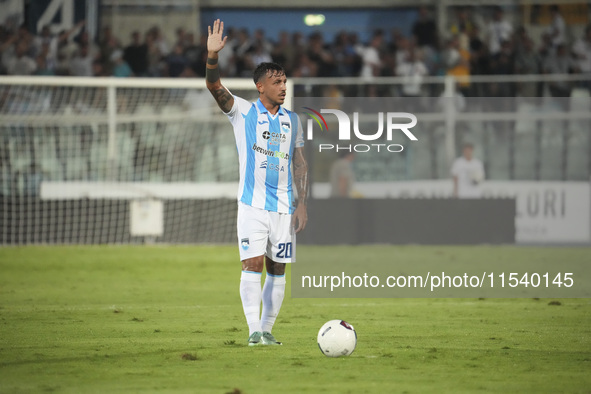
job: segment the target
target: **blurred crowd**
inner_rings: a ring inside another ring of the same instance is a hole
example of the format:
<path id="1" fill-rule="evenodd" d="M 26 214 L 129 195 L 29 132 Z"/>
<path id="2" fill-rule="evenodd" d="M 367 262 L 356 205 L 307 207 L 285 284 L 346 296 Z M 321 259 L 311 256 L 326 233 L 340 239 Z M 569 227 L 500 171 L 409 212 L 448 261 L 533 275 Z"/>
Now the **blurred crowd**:
<path id="1" fill-rule="evenodd" d="M 445 30 L 439 29 L 428 7 L 420 7 L 409 36 L 394 27 L 391 31 L 375 30 L 368 42 L 361 42 L 356 32 L 341 31 L 332 42 L 326 42 L 319 32 L 306 37 L 301 33 L 282 32 L 278 37 L 268 38 L 262 28 L 253 32 L 235 27 L 225 28 L 229 39 L 218 60 L 223 77 L 250 77 L 257 64 L 266 61 L 274 61 L 284 65 L 289 77 L 342 77 L 359 76 L 368 80 L 377 76 L 400 76 L 406 78 L 399 93 L 404 96 L 419 96 L 424 88 L 422 78 L 426 76 L 453 75 L 457 76 L 486 75 L 591 73 L 591 25 L 586 28 L 582 36 L 570 38 L 565 21 L 558 6 L 551 6 L 551 23 L 538 40 L 534 40 L 524 27 L 514 26 L 501 8 L 495 8 L 486 20 L 482 15 L 476 15 L 471 7 L 458 8 Z M 140 77 L 204 77 L 207 35 L 196 36 L 180 27 L 175 32 L 176 40 L 169 43 L 158 26 L 144 32 L 134 31 L 126 44 L 107 27 L 103 28 L 97 40 L 90 40 L 82 22 L 71 30 L 53 34 L 47 26 L 36 36 L 23 26 L 12 32 L 0 25 L 0 74 L 17 75 L 50 75 Z M 459 79 L 458 90 L 467 96 L 493 95 L 498 96 L 514 95 L 515 84 L 496 84 L 493 91 L 481 92 L 479 85 L 469 83 L 469 79 Z M 549 85 L 551 95 L 561 97 L 570 95 L 571 84 L 558 82 Z M 523 96 L 539 96 L 539 84 L 524 84 L 519 87 Z"/>

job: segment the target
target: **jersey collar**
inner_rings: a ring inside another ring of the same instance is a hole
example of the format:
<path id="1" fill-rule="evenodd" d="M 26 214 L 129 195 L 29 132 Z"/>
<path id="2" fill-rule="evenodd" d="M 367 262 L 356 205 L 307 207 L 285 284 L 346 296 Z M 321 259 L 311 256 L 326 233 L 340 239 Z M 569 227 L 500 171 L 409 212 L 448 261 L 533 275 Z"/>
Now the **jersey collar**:
<path id="1" fill-rule="evenodd" d="M 259 113 L 268 113 L 268 111 L 264 105 L 262 103 L 260 99 L 258 99 L 256 103 L 257 109 Z M 279 106 L 279 110 L 278 110 L 277 114 L 282 115 L 286 115 L 282 106 Z"/>

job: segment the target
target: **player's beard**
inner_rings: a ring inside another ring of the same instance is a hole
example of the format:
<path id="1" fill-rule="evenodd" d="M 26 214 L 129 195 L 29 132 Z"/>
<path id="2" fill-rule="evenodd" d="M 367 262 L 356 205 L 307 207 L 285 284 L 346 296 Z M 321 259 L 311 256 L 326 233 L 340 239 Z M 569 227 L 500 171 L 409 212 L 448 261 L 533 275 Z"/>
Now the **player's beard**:
<path id="1" fill-rule="evenodd" d="M 283 105 L 283 104 L 285 100 L 285 96 L 278 96 L 274 99 L 272 100 L 268 100 L 270 101 L 275 105 L 280 106 L 278 105 Z"/>

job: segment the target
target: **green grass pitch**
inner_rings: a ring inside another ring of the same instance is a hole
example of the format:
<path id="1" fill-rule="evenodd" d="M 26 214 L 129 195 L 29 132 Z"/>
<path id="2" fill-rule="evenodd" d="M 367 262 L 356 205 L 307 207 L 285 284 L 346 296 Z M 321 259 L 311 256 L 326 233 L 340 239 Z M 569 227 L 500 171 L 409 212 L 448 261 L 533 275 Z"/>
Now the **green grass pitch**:
<path id="1" fill-rule="evenodd" d="M 591 303 L 589 299 L 292 299 L 288 293 L 273 333 L 285 346 L 250 348 L 245 345 L 248 334 L 239 299 L 239 255 L 235 246 L 67 246 L 59 247 L 0 247 L 0 392 L 119 393 L 175 392 L 196 393 L 402 393 L 547 392 L 588 393 L 591 389 Z M 298 247 L 298 259 L 322 259 L 338 253 L 345 258 L 405 258 L 438 259 L 443 251 L 458 261 L 534 258 L 538 254 L 550 255 L 558 262 L 567 259 L 589 261 L 589 248 L 567 248 L 372 246 Z M 326 320 L 341 318 L 355 325 L 359 339 L 357 349 L 350 357 L 333 359 L 322 356 L 316 345 L 317 331 Z"/>

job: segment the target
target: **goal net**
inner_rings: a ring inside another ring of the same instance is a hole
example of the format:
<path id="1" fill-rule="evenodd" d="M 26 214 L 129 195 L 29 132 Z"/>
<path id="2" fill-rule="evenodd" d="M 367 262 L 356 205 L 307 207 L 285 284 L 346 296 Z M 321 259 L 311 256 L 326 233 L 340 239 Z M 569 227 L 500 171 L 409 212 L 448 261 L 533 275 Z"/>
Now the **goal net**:
<path id="1" fill-rule="evenodd" d="M 0 81 L 0 136 L 2 140 L 0 152 L 0 244 L 49 243 L 137 243 L 151 241 L 170 243 L 235 242 L 236 198 L 238 178 L 238 160 L 231 125 L 218 108 L 202 80 L 79 78 L 40 77 L 34 78 L 2 77 Z M 252 80 L 227 80 L 223 82 L 232 92 L 246 99 L 257 99 Z"/>

